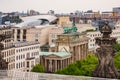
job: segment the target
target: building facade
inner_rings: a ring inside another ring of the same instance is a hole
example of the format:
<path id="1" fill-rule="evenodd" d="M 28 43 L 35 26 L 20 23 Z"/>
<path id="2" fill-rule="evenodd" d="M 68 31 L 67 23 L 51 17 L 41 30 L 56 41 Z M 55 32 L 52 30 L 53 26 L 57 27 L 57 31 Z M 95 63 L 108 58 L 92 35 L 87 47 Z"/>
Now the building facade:
<path id="1" fill-rule="evenodd" d="M 4 57 L 2 58 L 6 60 L 6 62 L 10 62 L 8 64 L 8 69 L 13 69 L 14 67 L 15 62 L 14 64 L 15 59 L 14 56 L 15 52 L 14 54 L 14 49 L 12 44 L 13 40 L 12 35 L 13 34 L 11 28 L 8 26 L 0 26 L 0 34 L 1 32 L 4 36 L 5 34 L 5 40 L 2 41 L 3 45 L 4 45 L 4 49 L 2 50 L 1 55 Z"/>
<path id="2" fill-rule="evenodd" d="M 0 29 L 0 34 L 1 32 L 4 36 L 5 34 L 5 40 L 1 42 L 4 44 L 4 50 L 2 50 L 1 54 L 4 60 L 6 60 L 7 63 L 8 61 L 8 70 L 16 70 L 27 71 L 31 71 L 32 67 L 36 64 L 39 64 L 39 58 L 40 46 L 39 42 L 33 42 L 35 41 L 31 42 L 27 42 L 25 41 L 21 42 L 21 41 L 18 42 L 14 41 L 13 43 L 13 30 L 8 26 L 1 26 Z"/>
<path id="3" fill-rule="evenodd" d="M 40 60 L 39 57 L 40 47 L 39 49 L 40 45 L 38 42 L 15 42 L 12 44 L 16 47 L 14 48 L 15 50 L 15 56 L 14 54 L 15 58 L 15 63 L 14 67 L 15 65 L 15 70 L 26 71 L 31 71 L 31 70 L 37 63 L 38 65 L 40 61 L 38 60 Z"/>
<path id="4" fill-rule="evenodd" d="M 58 37 L 56 41 L 56 47 L 55 47 L 57 51 L 59 51 L 63 49 L 66 49 L 66 51 L 70 52 L 72 56 L 71 62 L 75 62 L 75 61 L 84 59 L 86 57 L 88 53 L 88 40 L 90 39 L 87 38 L 85 34 L 79 33 L 75 32 L 77 33 L 63 34 L 58 35 Z"/>
<path id="5" fill-rule="evenodd" d="M 95 38 L 97 37 L 101 37 L 102 35 L 99 31 L 96 31 L 92 32 L 87 32 L 87 37 L 89 37 L 90 38 L 88 46 L 90 50 L 95 50 L 96 49 L 98 45 L 95 44 Z M 120 43 L 120 30 L 118 29 L 115 30 L 114 29 L 111 35 L 111 37 L 116 37 L 117 38 L 117 42 Z"/>
<path id="6" fill-rule="evenodd" d="M 6 49 L 5 48 L 2 52 L 3 57 L 8 63 L 8 70 L 12 70 L 27 71 L 31 71 L 31 70 L 33 67 L 34 66 L 37 64 L 39 64 L 39 59 L 40 61 L 39 57 L 40 47 L 39 49 L 40 45 L 38 42 L 13 42 L 12 48 Z"/>
<path id="7" fill-rule="evenodd" d="M 46 72 L 51 73 L 52 72 L 56 72 L 57 70 L 61 70 L 67 66 L 71 63 L 71 54 L 69 52 L 63 51 L 59 51 L 61 52 L 40 52 L 40 64 L 44 66 Z"/>
<path id="8" fill-rule="evenodd" d="M 47 42 L 48 44 L 49 38 L 48 40 L 49 32 L 50 31 L 52 27 L 55 27 L 53 26 L 42 26 L 38 28 L 23 28 L 25 27 L 21 28 L 13 28 L 14 36 L 13 35 L 14 41 L 38 41 L 39 42 L 41 46 L 46 44 Z"/>
<path id="9" fill-rule="evenodd" d="M 57 24 L 63 27 L 66 26 L 68 26 L 70 23 L 71 25 L 70 18 L 69 16 L 58 16 Z"/>
<path id="10" fill-rule="evenodd" d="M 108 18 L 113 17 L 113 12 L 107 12 L 109 11 L 105 12 L 102 12 L 101 15 L 102 18 Z"/>

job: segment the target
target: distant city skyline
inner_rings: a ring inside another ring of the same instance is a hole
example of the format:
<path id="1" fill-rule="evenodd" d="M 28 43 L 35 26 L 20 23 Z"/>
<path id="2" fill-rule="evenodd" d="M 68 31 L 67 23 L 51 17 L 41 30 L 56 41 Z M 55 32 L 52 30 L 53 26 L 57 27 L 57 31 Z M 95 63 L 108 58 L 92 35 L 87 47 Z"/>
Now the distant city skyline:
<path id="1" fill-rule="evenodd" d="M 120 7 L 120 1 L 118 0 L 99 0 L 101 1 L 95 0 L 90 0 L 92 1 L 84 0 L 71 0 L 73 1 L 67 0 L 51 0 L 53 1 L 47 0 L 0 0 L 0 11 L 5 12 L 16 12 L 14 11 L 23 12 L 21 11 L 27 12 L 27 10 L 31 10 L 32 9 L 37 11 L 41 13 L 46 13 L 50 10 L 54 10 L 56 14 L 57 13 L 68 13 L 73 12 L 77 10 L 82 11 L 92 10 L 95 11 L 112 11 L 112 8 L 115 7 Z"/>

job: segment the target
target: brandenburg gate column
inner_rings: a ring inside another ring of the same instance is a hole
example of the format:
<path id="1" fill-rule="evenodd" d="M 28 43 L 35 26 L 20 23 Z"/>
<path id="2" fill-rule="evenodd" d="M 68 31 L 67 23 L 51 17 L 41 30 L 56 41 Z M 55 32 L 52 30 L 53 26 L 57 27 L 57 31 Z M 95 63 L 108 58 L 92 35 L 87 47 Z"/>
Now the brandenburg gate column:
<path id="1" fill-rule="evenodd" d="M 48 70 L 47 67 L 47 60 L 45 58 L 45 70 L 47 71 Z"/>
<path id="2" fill-rule="evenodd" d="M 80 60 L 80 46 L 79 45 L 77 46 L 78 52 L 78 60 Z"/>
<path id="3" fill-rule="evenodd" d="M 85 47 L 85 52 L 86 50 L 85 54 L 85 58 L 87 56 L 88 50 L 87 52 L 88 48 L 87 49 L 88 45 L 86 42 Z"/>
<path id="4" fill-rule="evenodd" d="M 83 50 L 84 52 L 83 47 L 83 43 L 81 46 L 81 59 L 83 59 Z"/>

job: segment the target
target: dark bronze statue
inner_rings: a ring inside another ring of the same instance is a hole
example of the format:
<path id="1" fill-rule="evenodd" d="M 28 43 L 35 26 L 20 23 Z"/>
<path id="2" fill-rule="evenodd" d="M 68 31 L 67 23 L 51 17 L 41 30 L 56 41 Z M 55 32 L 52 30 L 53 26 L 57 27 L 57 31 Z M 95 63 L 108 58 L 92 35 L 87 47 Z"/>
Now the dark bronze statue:
<path id="1" fill-rule="evenodd" d="M 96 40 L 96 44 L 100 45 L 98 46 L 100 47 L 96 49 L 96 54 L 98 58 L 98 64 L 96 68 L 93 73 L 94 78 L 95 77 L 110 78 L 119 78 L 119 74 L 116 69 L 114 65 L 114 61 L 113 58 L 115 54 L 115 51 L 112 47 L 112 45 L 116 43 L 116 38 L 112 37 L 110 37 L 110 35 L 112 32 L 112 31 L 107 22 L 106 21 L 104 25 L 101 29 L 100 32 L 103 34 L 102 37 L 97 37 Z"/>

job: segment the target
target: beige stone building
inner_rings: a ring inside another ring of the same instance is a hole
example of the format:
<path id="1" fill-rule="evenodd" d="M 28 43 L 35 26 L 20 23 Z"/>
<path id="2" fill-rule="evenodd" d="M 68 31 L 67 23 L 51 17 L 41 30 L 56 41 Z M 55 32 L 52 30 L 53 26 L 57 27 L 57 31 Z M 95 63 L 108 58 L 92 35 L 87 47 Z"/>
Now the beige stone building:
<path id="1" fill-rule="evenodd" d="M 14 35 L 13 33 L 14 31 L 8 26 L 4 26 L 6 27 L 0 27 L 0 34 L 4 34 L 5 36 L 5 40 L 1 42 L 4 44 L 4 50 L 2 50 L 1 54 L 4 60 L 6 60 L 7 63 L 8 61 L 8 70 L 17 70 L 26 71 L 30 71 L 34 65 L 39 63 L 39 59 L 40 45 L 38 42 L 25 42 L 25 37 L 23 40 L 23 37 L 18 36 L 24 41 L 19 41 L 21 40 L 17 37 L 18 38 L 14 38 L 20 42 L 13 42 Z M 19 33 L 20 35 L 25 36 L 24 34 L 23 34 L 25 30 L 26 33 L 26 31 L 24 28 L 22 34 L 20 34 L 20 30 Z"/>
<path id="2" fill-rule="evenodd" d="M 5 27 L 0 26 L 0 34 L 2 34 L 6 36 L 4 41 L 1 42 L 4 44 L 4 50 L 2 50 L 1 54 L 6 61 L 7 62 L 9 62 L 8 67 L 8 69 L 12 69 L 16 66 L 13 65 L 15 64 L 14 60 L 15 62 L 14 53 L 15 55 L 14 50 L 12 43 L 13 42 L 12 33 L 13 35 L 11 28 L 8 26 L 3 26 Z"/>
<path id="3" fill-rule="evenodd" d="M 64 68 L 71 63 L 74 63 L 75 61 L 84 59 L 87 56 L 88 52 L 88 41 L 89 39 L 85 36 L 87 35 L 83 33 L 79 33 L 75 32 L 77 33 L 64 34 L 60 34 L 58 35 L 56 40 L 55 41 L 55 45 L 50 47 L 50 51 L 52 52 L 40 52 L 40 64 L 44 66 L 47 73 L 48 72 L 54 72 L 56 71 Z"/>
<path id="4" fill-rule="evenodd" d="M 64 31 L 62 27 L 55 27 L 51 29 L 49 33 L 49 44 L 51 48 L 50 50 L 52 50 L 52 47 L 55 47 L 55 40 L 58 38 L 57 35 L 65 33 L 64 32 Z M 94 28 L 91 24 L 76 24 L 77 30 L 77 31 L 81 33 L 89 29 L 91 29 L 95 30 L 95 26 Z M 86 36 L 87 36 L 90 38 L 93 38 L 88 36 L 88 35 L 87 33 Z M 88 42 L 88 44 L 89 44 L 89 43 Z M 54 52 L 54 49 L 53 50 Z"/>
<path id="5" fill-rule="evenodd" d="M 63 49 L 63 48 L 67 50 L 66 51 L 70 52 L 72 56 L 72 60 L 70 61 L 74 62 L 78 60 L 82 60 L 83 59 L 87 56 L 88 52 L 88 42 L 89 38 L 86 37 L 86 34 L 82 33 L 80 33 L 76 32 L 76 33 L 62 34 L 58 35 L 58 39 L 56 41 L 56 50 L 59 51 Z"/>
<path id="6" fill-rule="evenodd" d="M 86 58 L 86 57 L 88 53 L 88 44 L 89 38 L 86 37 L 86 33 L 82 33 L 71 31 L 73 32 L 65 33 L 63 30 L 63 28 L 59 27 L 55 28 L 52 28 L 52 31 L 54 32 L 50 32 L 50 37 L 49 35 L 50 40 L 49 38 L 50 41 L 49 46 L 50 44 L 49 51 L 51 52 L 40 52 L 40 64 L 42 64 L 45 68 L 46 72 L 54 72 L 60 69 L 61 69 L 65 68 L 68 64 L 73 63 L 78 60 L 82 60 L 82 59 Z M 65 55 L 67 56 L 62 56 Z"/>
<path id="7" fill-rule="evenodd" d="M 31 28 L 24 28 L 26 27 L 18 28 L 13 28 L 14 35 L 13 39 L 14 37 L 14 41 L 38 41 L 39 42 L 41 46 L 46 44 L 47 42 L 48 44 L 49 39 L 48 35 L 49 37 L 49 31 L 54 27 L 56 26 L 54 25 L 50 25 L 48 26 L 37 26 L 33 28 L 29 27 Z"/>
<path id="8" fill-rule="evenodd" d="M 57 22 L 58 25 L 63 26 L 61 27 L 68 26 L 70 23 L 71 25 L 70 18 L 69 16 L 68 16 L 59 16 Z"/>

